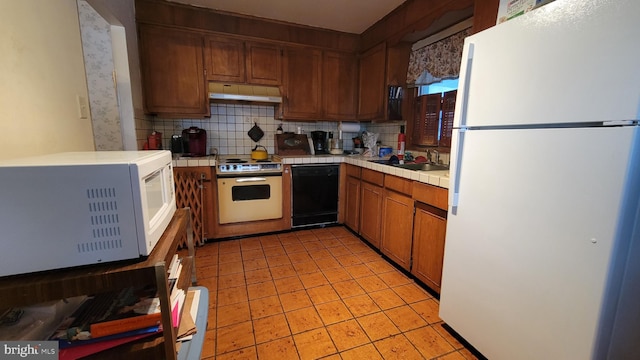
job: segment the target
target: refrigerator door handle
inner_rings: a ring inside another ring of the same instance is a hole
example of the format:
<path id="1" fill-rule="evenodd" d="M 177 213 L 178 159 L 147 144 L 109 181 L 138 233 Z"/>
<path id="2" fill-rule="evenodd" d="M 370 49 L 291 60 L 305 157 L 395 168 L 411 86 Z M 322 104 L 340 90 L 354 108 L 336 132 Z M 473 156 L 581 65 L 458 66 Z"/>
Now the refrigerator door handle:
<path id="1" fill-rule="evenodd" d="M 450 200 L 451 204 L 451 212 L 453 216 L 457 215 L 457 211 L 459 200 L 459 194 L 462 165 L 463 149 L 465 133 L 466 133 L 466 128 L 458 129 L 458 137 L 456 151 L 456 160 L 454 166 L 454 172 L 453 187 L 451 191 L 452 196 Z"/>
<path id="2" fill-rule="evenodd" d="M 463 99 L 461 111 L 460 122 L 458 125 L 462 128 L 466 126 L 467 122 L 467 112 L 469 95 L 470 83 L 472 69 L 473 63 L 474 47 L 474 43 L 469 42 L 468 47 L 465 70 L 463 88 L 463 94 L 462 92 Z"/>
<path id="3" fill-rule="evenodd" d="M 452 206 L 451 211 L 452 215 L 456 215 L 459 201 L 460 176 L 461 172 L 462 164 L 464 138 L 466 129 L 467 117 L 467 110 L 471 75 L 473 63 L 474 48 L 475 44 L 470 42 L 468 45 L 462 95 L 463 99 L 458 130 L 458 138 L 456 150 L 456 160 L 454 166 L 454 177 L 452 193 L 450 201 Z"/>

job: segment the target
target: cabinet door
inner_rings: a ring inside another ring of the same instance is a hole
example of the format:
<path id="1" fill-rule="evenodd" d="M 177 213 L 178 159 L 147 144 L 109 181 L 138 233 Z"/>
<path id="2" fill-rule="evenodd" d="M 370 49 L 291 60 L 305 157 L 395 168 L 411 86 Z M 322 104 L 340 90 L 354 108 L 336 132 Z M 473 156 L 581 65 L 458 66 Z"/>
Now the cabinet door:
<path id="1" fill-rule="evenodd" d="M 350 54 L 337 52 L 325 51 L 323 55 L 322 84 L 323 105 L 325 118 L 338 120 L 355 119 L 356 115 L 357 93 L 357 60 L 354 54 Z"/>
<path id="2" fill-rule="evenodd" d="M 246 83 L 253 84 L 272 85 L 276 86 L 282 84 L 282 51 L 280 47 L 276 45 L 259 43 L 248 42 L 245 44 L 246 52 Z"/>
<path id="3" fill-rule="evenodd" d="M 207 79 L 211 81 L 217 81 L 241 83 L 245 83 L 245 59 L 244 42 L 236 39 L 221 37 L 209 36 L 205 38 L 205 60 L 207 72 Z"/>
<path id="4" fill-rule="evenodd" d="M 195 116 L 208 116 L 210 111 L 205 82 L 203 59 L 203 40 L 201 35 L 191 32 L 146 25 L 140 25 L 140 52 L 145 108 L 146 112 L 164 115 L 168 117 Z"/>
<path id="5" fill-rule="evenodd" d="M 321 118 L 321 76 L 320 78 L 322 56 L 321 51 L 307 48 L 289 48 L 285 50 L 284 63 L 284 87 L 286 94 L 284 105 L 284 119 L 317 120 Z"/>
<path id="6" fill-rule="evenodd" d="M 372 244 L 375 248 L 380 249 L 381 233 L 381 228 L 383 219 L 383 215 L 381 211 L 383 203 L 384 194 L 384 190 L 382 187 L 363 181 L 361 182 L 361 204 L 360 208 L 361 212 L 360 227 L 360 235 Z"/>
<path id="7" fill-rule="evenodd" d="M 426 206 L 417 206 L 414 221 L 413 258 L 411 273 L 435 291 L 440 293 L 443 261 L 446 230 L 446 212 L 442 210 L 425 205 Z"/>
<path id="8" fill-rule="evenodd" d="M 381 246 L 380 251 L 388 256 L 394 262 L 407 270 L 410 270 L 413 230 L 413 222 L 414 202 L 412 198 L 389 190 L 385 190 L 383 204 L 383 213 Z"/>
<path id="9" fill-rule="evenodd" d="M 360 195 L 360 179 L 354 177 L 348 176 L 346 180 L 345 192 L 346 200 L 346 207 L 345 224 L 354 231 L 357 232 L 359 231 Z"/>
<path id="10" fill-rule="evenodd" d="M 386 51 L 386 45 L 383 43 L 364 53 L 360 60 L 358 90 L 359 94 L 358 111 L 358 119 L 365 120 L 379 120 L 384 118 L 384 95 L 386 90 L 385 83 Z"/>

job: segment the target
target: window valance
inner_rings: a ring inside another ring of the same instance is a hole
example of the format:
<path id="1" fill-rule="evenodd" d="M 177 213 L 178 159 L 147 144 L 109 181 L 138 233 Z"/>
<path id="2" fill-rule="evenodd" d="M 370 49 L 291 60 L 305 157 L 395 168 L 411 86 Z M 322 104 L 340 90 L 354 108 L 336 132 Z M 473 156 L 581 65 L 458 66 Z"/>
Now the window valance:
<path id="1" fill-rule="evenodd" d="M 467 28 L 452 35 L 421 48 L 413 50 L 410 56 L 407 78 L 407 86 L 414 87 L 431 84 L 445 79 L 458 77 L 460 68 L 464 39 L 471 34 L 471 28 Z"/>

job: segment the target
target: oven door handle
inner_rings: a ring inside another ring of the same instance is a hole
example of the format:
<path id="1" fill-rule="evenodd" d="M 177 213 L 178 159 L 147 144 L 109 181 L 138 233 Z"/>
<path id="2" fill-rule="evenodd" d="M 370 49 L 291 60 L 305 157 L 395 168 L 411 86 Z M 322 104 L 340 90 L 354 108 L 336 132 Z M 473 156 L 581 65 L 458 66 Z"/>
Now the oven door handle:
<path id="1" fill-rule="evenodd" d="M 240 183 L 249 182 L 260 182 L 268 180 L 264 177 L 248 177 L 246 178 L 240 178 L 236 179 L 236 182 Z"/>

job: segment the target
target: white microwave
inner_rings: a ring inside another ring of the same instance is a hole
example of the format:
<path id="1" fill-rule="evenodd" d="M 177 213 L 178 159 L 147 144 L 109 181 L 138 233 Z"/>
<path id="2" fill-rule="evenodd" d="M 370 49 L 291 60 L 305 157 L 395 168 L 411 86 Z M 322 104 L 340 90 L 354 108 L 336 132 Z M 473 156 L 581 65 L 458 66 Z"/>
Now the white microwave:
<path id="1" fill-rule="evenodd" d="M 0 242 L 2 246 L 0 253 L 0 276 L 4 276 L 130 259 L 149 255 L 170 222 L 176 209 L 171 153 L 166 151 L 112 151 L 60 153 L 5 161 L 0 162 Z"/>

